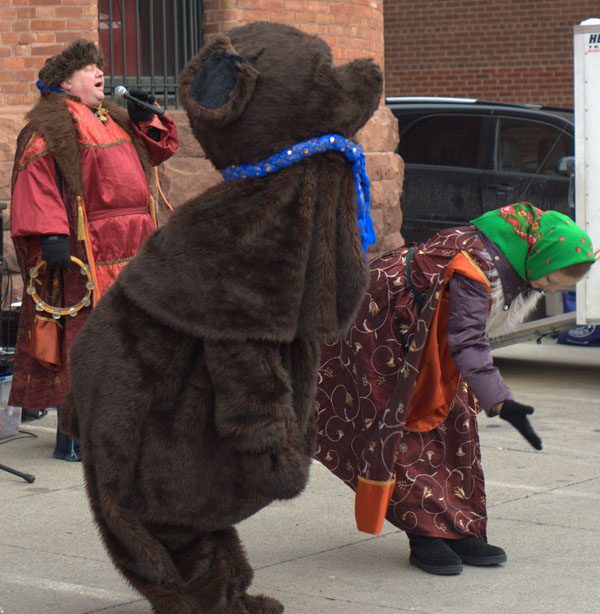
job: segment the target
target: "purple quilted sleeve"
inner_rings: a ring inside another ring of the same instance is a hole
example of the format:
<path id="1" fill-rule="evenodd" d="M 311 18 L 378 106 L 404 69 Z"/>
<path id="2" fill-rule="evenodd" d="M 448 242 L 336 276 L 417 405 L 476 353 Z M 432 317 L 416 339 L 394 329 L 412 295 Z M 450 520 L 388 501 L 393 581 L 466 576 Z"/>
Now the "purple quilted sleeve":
<path id="1" fill-rule="evenodd" d="M 450 298 L 448 332 L 448 339 L 450 354 L 469 386 L 488 415 L 495 415 L 490 412 L 491 407 L 501 401 L 513 398 L 509 389 L 503 381 L 498 369 L 494 366 L 485 330 L 489 307 L 489 294 L 480 282 L 455 274 L 448 284 Z"/>

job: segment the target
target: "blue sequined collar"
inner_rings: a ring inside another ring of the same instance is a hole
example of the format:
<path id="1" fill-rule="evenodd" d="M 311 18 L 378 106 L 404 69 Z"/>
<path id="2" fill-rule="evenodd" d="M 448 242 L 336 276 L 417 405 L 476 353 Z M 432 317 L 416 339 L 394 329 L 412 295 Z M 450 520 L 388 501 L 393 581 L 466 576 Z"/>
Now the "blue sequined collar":
<path id="1" fill-rule="evenodd" d="M 358 204 L 358 225 L 360 232 L 362 246 L 366 254 L 368 247 L 376 242 L 376 237 L 370 212 L 370 185 L 365 166 L 365 157 L 361 146 L 339 135 L 331 134 L 299 143 L 262 161 L 252 164 L 226 167 L 222 172 L 225 182 L 236 179 L 261 177 L 291 165 L 309 156 L 330 151 L 336 151 L 343 154 L 352 165 Z"/>

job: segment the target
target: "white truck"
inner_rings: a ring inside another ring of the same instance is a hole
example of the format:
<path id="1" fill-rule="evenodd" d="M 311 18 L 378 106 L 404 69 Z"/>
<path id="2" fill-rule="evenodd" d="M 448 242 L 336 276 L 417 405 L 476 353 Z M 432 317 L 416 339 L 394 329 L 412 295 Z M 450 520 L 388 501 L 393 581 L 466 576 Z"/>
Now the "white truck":
<path id="1" fill-rule="evenodd" d="M 598 258 L 600 243 L 600 19 L 589 19 L 574 27 L 573 40 L 574 62 L 575 170 L 575 220 L 590 234 Z M 527 322 L 512 333 L 489 338 L 492 349 L 528 340 L 539 340 L 543 337 L 584 325 L 600 325 L 600 265 L 594 265 L 586 277 L 576 285 L 576 311 L 564 313 Z"/>

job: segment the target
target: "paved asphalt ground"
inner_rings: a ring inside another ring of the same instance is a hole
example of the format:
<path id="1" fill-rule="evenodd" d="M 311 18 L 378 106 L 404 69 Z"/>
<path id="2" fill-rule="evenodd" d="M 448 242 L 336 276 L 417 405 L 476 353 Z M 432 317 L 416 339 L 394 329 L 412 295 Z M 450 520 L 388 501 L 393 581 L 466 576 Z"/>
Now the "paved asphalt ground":
<path id="1" fill-rule="evenodd" d="M 542 344 L 524 343 L 494 351 L 496 362 L 518 401 L 537 407 L 532 422 L 545 443 L 543 452 L 535 452 L 510 425 L 498 419 L 480 418 L 483 461 L 487 479 L 490 542 L 506 548 L 509 563 L 497 568 L 466 567 L 460 576 L 442 577 L 430 575 L 408 565 L 408 543 L 403 533 L 387 523 L 380 537 L 357 532 L 353 518 L 353 493 L 317 462 L 313 463 L 310 482 L 303 495 L 292 501 L 272 505 L 240 525 L 240 532 L 256 574 L 250 593 L 263 592 L 284 602 L 287 614 L 434 614 L 600 614 L 600 348 L 560 346 L 547 339 Z M 0 441 L 0 463 L 36 476 L 33 484 L 0 470 L 0 608 L 7 614 L 149 614 L 149 604 L 126 585 L 109 562 L 91 520 L 84 491 L 81 466 L 51 458 L 57 415 L 52 411 L 44 418 L 21 427 L 37 437 Z"/>

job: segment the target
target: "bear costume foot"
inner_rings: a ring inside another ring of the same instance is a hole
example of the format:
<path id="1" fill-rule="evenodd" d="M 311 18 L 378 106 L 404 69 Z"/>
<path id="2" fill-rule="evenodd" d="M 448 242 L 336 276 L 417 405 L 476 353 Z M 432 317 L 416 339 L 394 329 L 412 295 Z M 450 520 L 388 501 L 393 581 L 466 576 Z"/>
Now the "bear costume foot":
<path id="1" fill-rule="evenodd" d="M 284 606 L 278 601 L 272 598 L 261 595 L 253 596 L 245 595 L 247 596 L 242 597 L 242 602 L 245 607 L 248 614 L 280 614 L 284 612 Z"/>
<path id="2" fill-rule="evenodd" d="M 154 606 L 152 610 L 154 614 L 282 614 L 284 611 L 284 606 L 278 601 L 272 598 L 261 595 L 252 596 L 248 595 L 244 595 L 239 598 L 237 605 L 231 602 L 226 604 L 205 609 L 204 604 L 201 606 L 187 602 L 167 605 Z"/>

